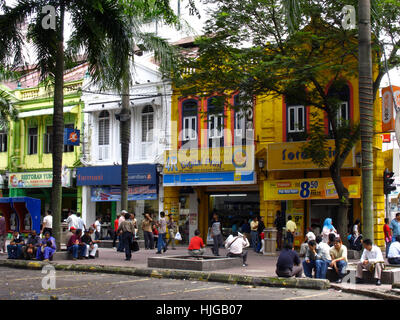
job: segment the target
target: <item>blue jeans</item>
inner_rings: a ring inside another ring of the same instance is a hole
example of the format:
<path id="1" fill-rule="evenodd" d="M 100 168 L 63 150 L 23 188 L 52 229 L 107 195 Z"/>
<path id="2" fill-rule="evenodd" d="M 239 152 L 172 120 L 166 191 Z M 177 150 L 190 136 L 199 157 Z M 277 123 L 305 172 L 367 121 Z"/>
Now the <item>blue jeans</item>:
<path id="1" fill-rule="evenodd" d="M 75 245 L 68 247 L 67 250 L 72 253 L 73 257 L 73 258 L 77 259 L 80 256 L 86 256 L 86 252 L 87 248 L 86 245 L 79 245 L 75 244 Z"/>
<path id="2" fill-rule="evenodd" d="M 311 260 L 307 263 L 305 259 L 302 264 L 303 266 L 304 273 L 306 276 L 307 277 L 312 278 L 312 272 L 315 268 L 316 270 L 316 265 L 315 260 Z"/>
<path id="3" fill-rule="evenodd" d="M 257 252 L 257 245 L 258 239 L 258 235 L 257 231 L 251 231 L 251 237 L 252 247 L 255 252 Z"/>
<path id="4" fill-rule="evenodd" d="M 13 259 L 19 259 L 22 255 L 22 245 L 16 244 L 18 245 L 7 245 L 8 258 Z"/>
<path id="5" fill-rule="evenodd" d="M 159 233 L 157 244 L 157 251 L 160 252 L 164 248 L 166 248 L 166 241 L 165 243 L 166 237 L 166 233 Z"/>
<path id="6" fill-rule="evenodd" d="M 117 251 L 122 252 L 124 251 L 124 248 L 122 240 L 122 235 L 119 235 L 118 238 L 118 244 Z"/>
<path id="7" fill-rule="evenodd" d="M 336 264 L 339 271 L 338 277 L 343 278 L 346 274 L 346 272 L 347 262 L 343 260 L 339 260 L 341 261 L 337 261 Z"/>
<path id="8" fill-rule="evenodd" d="M 319 279 L 326 279 L 326 275 L 328 268 L 328 267 L 331 262 L 330 260 L 317 260 L 315 261 L 316 269 L 316 278 Z"/>
<path id="9" fill-rule="evenodd" d="M 293 245 L 294 241 L 294 237 L 292 233 L 291 232 L 287 232 L 286 235 L 286 242 L 289 243 Z"/>
<path id="10" fill-rule="evenodd" d="M 47 260 L 51 258 L 56 251 L 56 250 L 50 247 L 45 247 L 44 250 L 44 252 L 42 252 L 41 248 L 38 248 L 37 252 L 36 253 L 36 259 L 39 260 Z"/>

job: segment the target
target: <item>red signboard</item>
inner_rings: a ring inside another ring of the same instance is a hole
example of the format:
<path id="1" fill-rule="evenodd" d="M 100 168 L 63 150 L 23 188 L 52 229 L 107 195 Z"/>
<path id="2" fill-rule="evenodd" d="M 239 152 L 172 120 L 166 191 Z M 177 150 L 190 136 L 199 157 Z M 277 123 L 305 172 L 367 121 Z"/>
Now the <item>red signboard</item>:
<path id="1" fill-rule="evenodd" d="M 381 135 L 382 139 L 382 142 L 385 143 L 390 143 L 391 141 L 391 135 L 390 133 L 388 134 L 383 134 Z"/>

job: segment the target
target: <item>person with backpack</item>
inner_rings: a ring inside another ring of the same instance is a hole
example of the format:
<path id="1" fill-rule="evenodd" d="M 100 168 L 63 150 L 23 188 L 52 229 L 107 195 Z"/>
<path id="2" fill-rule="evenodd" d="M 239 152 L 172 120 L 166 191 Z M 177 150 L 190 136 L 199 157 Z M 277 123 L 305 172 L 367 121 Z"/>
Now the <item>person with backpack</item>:
<path id="1" fill-rule="evenodd" d="M 246 262 L 247 260 L 247 251 L 243 251 L 243 249 L 250 246 L 248 239 L 238 232 L 234 232 L 226 239 L 225 244 L 225 248 L 228 250 L 227 257 L 241 257 L 243 260 L 243 265 L 244 267 L 248 265 Z"/>

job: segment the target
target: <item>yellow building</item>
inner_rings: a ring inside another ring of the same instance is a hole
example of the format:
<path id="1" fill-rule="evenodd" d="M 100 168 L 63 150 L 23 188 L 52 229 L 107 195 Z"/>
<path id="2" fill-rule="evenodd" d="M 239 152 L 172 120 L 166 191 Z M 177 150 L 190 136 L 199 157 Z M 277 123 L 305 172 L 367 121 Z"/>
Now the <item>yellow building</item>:
<path id="1" fill-rule="evenodd" d="M 272 227 L 277 210 L 293 216 L 298 228 L 295 245 L 300 246 L 307 228 L 321 228 L 325 217 L 332 217 L 334 225 L 337 218 L 338 199 L 328 168 L 319 168 L 301 153 L 301 146 L 304 142 L 304 134 L 309 127 L 310 114 L 314 111 L 310 107 L 298 105 L 287 105 L 283 98 L 257 97 L 253 112 L 246 112 L 245 116 L 225 107 L 224 114 L 214 115 L 206 114 L 212 107 L 212 98 L 180 97 L 178 90 L 173 96 L 171 126 L 172 145 L 170 151 L 166 152 L 164 160 L 164 211 L 175 214 L 186 238 L 191 237 L 195 229 L 199 228 L 204 238 L 206 238 L 213 211 L 219 213 L 225 233 L 229 233 L 233 225 L 240 226 L 244 221 L 256 215 L 263 216 L 266 227 Z M 375 241 L 379 246 L 384 246 L 383 228 L 384 220 L 384 205 L 383 182 L 384 161 L 381 136 L 382 126 L 380 121 L 376 121 L 374 144 L 374 207 Z M 361 218 L 362 192 L 361 188 L 360 149 L 360 141 L 346 160 L 342 172 L 343 180 L 350 193 L 351 203 L 348 216 L 350 224 Z M 358 91 L 358 79 L 349 79 L 340 94 L 341 99 L 340 118 L 359 123 Z M 375 119 L 382 119 L 380 102 L 377 98 L 374 109 Z M 254 149 L 248 147 L 245 152 L 239 151 L 254 138 Z M 234 105 L 236 96 L 232 95 L 230 103 Z M 241 169 L 240 162 L 246 162 L 246 167 Z M 326 120 L 326 133 L 329 134 L 329 127 Z M 331 143 L 332 155 L 334 149 Z"/>

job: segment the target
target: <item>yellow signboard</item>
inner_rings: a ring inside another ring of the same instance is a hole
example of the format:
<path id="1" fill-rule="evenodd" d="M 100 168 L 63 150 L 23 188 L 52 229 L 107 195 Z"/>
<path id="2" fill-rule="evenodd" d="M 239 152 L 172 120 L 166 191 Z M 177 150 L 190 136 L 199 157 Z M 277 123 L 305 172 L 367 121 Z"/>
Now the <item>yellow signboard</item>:
<path id="1" fill-rule="evenodd" d="M 294 200 L 329 199 L 339 199 L 333 182 L 331 178 L 307 178 L 309 179 L 279 180 L 264 181 L 264 200 L 268 201 L 271 200 Z M 356 177 L 342 177 L 343 184 L 348 190 L 351 198 L 359 198 L 361 197 L 360 193 L 361 177 L 354 176 Z"/>
<path id="2" fill-rule="evenodd" d="M 295 170 L 318 169 L 326 169 L 329 167 L 321 168 L 312 162 L 311 158 L 307 158 L 306 154 L 300 150 L 304 142 L 288 142 L 286 143 L 277 143 L 269 144 L 267 148 L 267 170 L 271 171 L 278 170 Z M 355 168 L 355 148 L 353 148 L 343 165 L 343 168 Z M 333 161 L 335 154 L 334 140 L 328 140 L 328 155 Z"/>
<path id="3" fill-rule="evenodd" d="M 235 172 L 234 180 L 241 180 L 241 172 L 250 172 L 254 171 L 254 145 L 249 145 L 247 146 L 229 146 L 217 148 L 194 148 L 190 149 L 168 150 L 164 152 L 164 174 L 187 173 L 201 173 L 224 172 Z"/>

